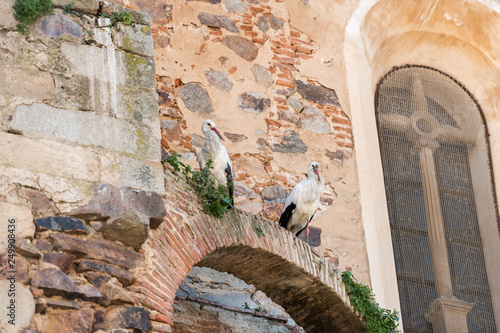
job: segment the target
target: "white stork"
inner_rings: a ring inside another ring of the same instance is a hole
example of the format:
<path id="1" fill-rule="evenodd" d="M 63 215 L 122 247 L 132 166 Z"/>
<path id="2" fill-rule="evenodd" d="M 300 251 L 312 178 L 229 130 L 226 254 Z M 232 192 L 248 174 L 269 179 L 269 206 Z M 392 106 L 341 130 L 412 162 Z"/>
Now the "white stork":
<path id="1" fill-rule="evenodd" d="M 220 183 L 224 185 L 228 184 L 229 194 L 232 206 L 234 206 L 233 191 L 234 188 L 233 183 L 232 164 L 226 148 L 222 144 L 220 140 L 225 141 L 214 125 L 216 124 L 212 120 L 208 119 L 202 123 L 202 131 L 205 135 L 206 138 L 204 144 L 197 157 L 197 160 L 201 169 L 205 168 L 206 164 L 209 160 L 212 160 L 213 172 L 214 176 Z"/>
<path id="2" fill-rule="evenodd" d="M 308 167 L 307 172 L 308 179 L 300 181 L 292 190 L 286 200 L 279 222 L 280 226 L 284 227 L 292 232 L 297 236 L 306 228 L 306 243 L 308 240 L 309 228 L 309 224 L 320 204 L 319 200 L 324 188 L 324 182 L 323 177 L 319 175 L 319 164 L 316 162 L 311 162 Z"/>

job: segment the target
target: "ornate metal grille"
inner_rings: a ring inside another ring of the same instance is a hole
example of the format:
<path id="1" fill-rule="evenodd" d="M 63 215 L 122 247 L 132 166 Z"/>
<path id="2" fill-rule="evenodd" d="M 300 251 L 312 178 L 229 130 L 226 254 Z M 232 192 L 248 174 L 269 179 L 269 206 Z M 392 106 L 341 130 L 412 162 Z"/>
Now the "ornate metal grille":
<path id="1" fill-rule="evenodd" d="M 448 257 L 449 275 L 453 295 L 461 300 L 474 304 L 467 316 L 468 332 L 496 332 L 474 196 L 474 186 L 471 174 L 471 150 L 485 148 L 477 140 L 484 140 L 485 129 L 477 106 L 462 86 L 448 76 L 430 68 L 418 66 L 405 66 L 389 72 L 380 82 L 377 89 L 376 110 L 388 208 L 400 298 L 404 331 L 417 333 L 432 332 L 432 325 L 424 318 L 430 306 L 439 295 L 433 264 L 433 242 L 429 224 L 441 225 L 444 230 L 446 245 L 443 255 Z M 436 218 L 436 209 L 426 206 L 426 200 L 430 200 L 432 189 L 423 182 L 422 178 L 435 179 L 439 214 L 443 218 Z M 425 161 L 424 149 L 429 151 L 430 160 Z"/>

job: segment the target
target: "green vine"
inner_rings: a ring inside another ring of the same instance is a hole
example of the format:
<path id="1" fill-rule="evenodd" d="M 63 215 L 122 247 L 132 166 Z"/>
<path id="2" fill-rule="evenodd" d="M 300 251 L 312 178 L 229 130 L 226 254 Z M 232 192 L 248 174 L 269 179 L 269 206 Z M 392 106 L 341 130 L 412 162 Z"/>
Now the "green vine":
<path id="1" fill-rule="evenodd" d="M 117 12 L 112 12 L 112 15 L 109 15 L 101 13 L 99 15 L 102 17 L 109 18 L 110 22 L 111 22 L 107 27 L 111 29 L 114 28 L 116 32 L 120 32 L 120 28 L 118 27 L 118 23 L 121 22 L 126 25 L 131 25 L 133 20 L 132 14 L 128 11 L 124 10 L 119 13 Z"/>
<path id="2" fill-rule="evenodd" d="M 345 285 L 346 290 L 350 297 L 350 301 L 353 308 L 361 314 L 365 327 L 365 332 L 370 333 L 395 333 L 400 331 L 397 328 L 397 324 L 399 320 L 398 314 L 396 310 L 391 311 L 387 309 L 381 308 L 375 300 L 371 289 L 367 286 L 358 282 L 351 272 L 345 271 L 342 274 L 342 279 Z"/>
<path id="3" fill-rule="evenodd" d="M 210 170 L 212 167 L 212 160 L 208 161 L 205 168 L 199 171 L 193 171 L 190 166 L 186 165 L 179 160 L 179 155 L 174 152 L 174 153 L 161 162 L 166 162 L 171 165 L 176 173 L 181 172 L 184 176 L 187 182 L 190 184 L 201 200 L 202 207 L 205 213 L 215 216 L 219 218 L 223 216 L 231 206 L 231 201 L 228 192 L 228 187 L 219 183 Z"/>
<path id="4" fill-rule="evenodd" d="M 16 0 L 16 1 L 12 8 L 14 9 L 14 18 L 19 22 L 16 26 L 20 32 L 24 35 L 29 35 L 30 31 L 29 30 L 38 19 L 45 15 L 53 13 L 53 6 L 52 0 Z"/>

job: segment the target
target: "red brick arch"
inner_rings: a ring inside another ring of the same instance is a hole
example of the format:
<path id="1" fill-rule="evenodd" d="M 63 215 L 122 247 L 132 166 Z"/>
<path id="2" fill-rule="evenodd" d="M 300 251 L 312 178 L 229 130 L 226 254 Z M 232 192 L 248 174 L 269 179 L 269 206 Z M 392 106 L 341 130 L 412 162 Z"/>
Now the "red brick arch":
<path id="1" fill-rule="evenodd" d="M 338 274 L 328 262 L 313 252 L 309 246 L 275 223 L 256 216 L 238 211 L 230 211 L 221 219 L 211 218 L 202 213 L 195 195 L 184 189 L 181 183 L 176 181 L 167 184 L 165 199 L 167 214 L 165 221 L 156 229 L 150 231 L 150 236 L 143 248 L 146 256 L 146 269 L 139 283 L 135 286 L 140 302 L 153 311 L 150 319 L 173 326 L 173 307 L 176 291 L 187 274 L 194 265 L 203 266 L 230 273 L 261 290 L 275 302 L 283 306 L 296 322 L 309 332 L 359 332 L 360 321 L 348 305 L 344 287 Z"/>

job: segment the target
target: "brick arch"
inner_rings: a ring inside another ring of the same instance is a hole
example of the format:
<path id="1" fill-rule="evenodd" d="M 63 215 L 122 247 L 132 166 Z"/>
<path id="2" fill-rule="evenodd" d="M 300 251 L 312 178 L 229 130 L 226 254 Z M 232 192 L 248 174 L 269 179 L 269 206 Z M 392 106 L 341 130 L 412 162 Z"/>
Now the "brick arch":
<path id="1" fill-rule="evenodd" d="M 344 287 L 338 274 L 325 259 L 314 253 L 309 246 L 275 223 L 254 215 L 238 211 L 230 211 L 221 219 L 210 217 L 202 213 L 194 194 L 185 190 L 181 183 L 171 183 L 166 187 L 165 202 L 168 211 L 165 220 L 157 229 L 151 231 L 148 239 L 143 247 L 146 259 L 145 272 L 135 287 L 141 304 L 150 309 L 152 320 L 173 326 L 173 306 L 176 292 L 186 275 L 194 265 L 203 266 L 230 273 L 261 290 L 275 302 L 283 306 L 296 322 L 309 332 L 358 332 L 361 322 L 348 305 Z"/>

